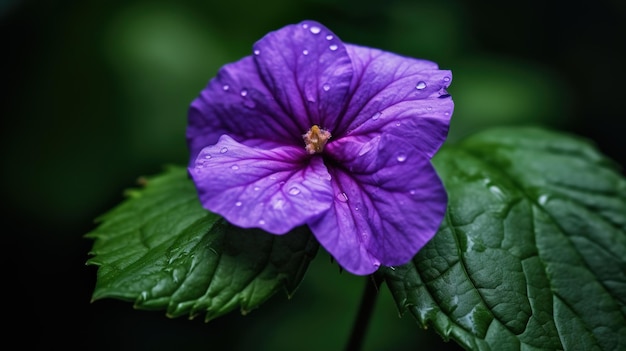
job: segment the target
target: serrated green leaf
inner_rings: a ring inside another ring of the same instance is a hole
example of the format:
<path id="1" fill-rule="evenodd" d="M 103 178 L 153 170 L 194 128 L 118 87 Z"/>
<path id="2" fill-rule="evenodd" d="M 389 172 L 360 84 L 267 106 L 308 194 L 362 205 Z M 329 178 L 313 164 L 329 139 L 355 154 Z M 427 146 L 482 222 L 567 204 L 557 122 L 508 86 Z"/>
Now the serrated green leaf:
<path id="1" fill-rule="evenodd" d="M 513 129 L 502 128 L 486 131 L 440 151 L 434 161 L 449 194 L 448 211 L 438 234 L 408 265 L 381 270 L 401 312 L 409 310 L 424 327 L 431 326 L 446 339 L 451 338 L 468 350 L 626 350 L 626 181 L 612 162 L 601 155 L 591 143 L 576 137 L 535 128 Z"/>
<path id="2" fill-rule="evenodd" d="M 283 287 L 292 295 L 301 281 L 310 261 L 315 257 L 319 246 L 306 227 L 300 227 L 285 235 L 278 236 L 254 229 L 243 229 L 232 226 L 219 216 L 203 209 L 198 200 L 196 191 L 184 168 L 172 167 L 162 174 L 144 180 L 145 188 L 127 191 L 128 199 L 99 219 L 99 226 L 86 236 L 95 240 L 87 264 L 99 266 L 93 300 L 112 298 L 133 302 L 137 309 L 165 310 L 169 317 L 178 317 L 187 314 L 191 317 L 204 313 L 207 321 L 240 307 L 243 314 L 254 309 Z"/>

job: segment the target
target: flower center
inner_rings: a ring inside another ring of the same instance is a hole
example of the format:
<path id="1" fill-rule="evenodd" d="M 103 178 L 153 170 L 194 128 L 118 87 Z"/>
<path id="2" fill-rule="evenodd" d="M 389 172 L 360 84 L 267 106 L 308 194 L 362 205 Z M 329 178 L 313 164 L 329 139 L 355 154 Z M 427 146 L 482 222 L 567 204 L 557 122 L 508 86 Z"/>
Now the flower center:
<path id="1" fill-rule="evenodd" d="M 306 134 L 302 135 L 305 143 L 305 148 L 309 154 L 321 153 L 323 151 L 324 147 L 331 136 L 330 132 L 326 130 L 322 129 L 317 125 L 313 125 Z"/>

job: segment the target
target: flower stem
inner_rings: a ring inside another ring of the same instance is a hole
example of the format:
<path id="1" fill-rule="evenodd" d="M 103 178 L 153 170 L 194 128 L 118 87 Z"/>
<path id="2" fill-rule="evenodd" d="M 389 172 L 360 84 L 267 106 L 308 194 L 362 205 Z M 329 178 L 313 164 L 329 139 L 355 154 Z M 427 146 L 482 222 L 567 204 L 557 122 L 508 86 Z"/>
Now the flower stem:
<path id="1" fill-rule="evenodd" d="M 358 313 L 354 322 L 349 341 L 344 351 L 361 351 L 363 343 L 376 300 L 382 280 L 381 276 L 373 274 L 366 279 L 363 293 Z"/>

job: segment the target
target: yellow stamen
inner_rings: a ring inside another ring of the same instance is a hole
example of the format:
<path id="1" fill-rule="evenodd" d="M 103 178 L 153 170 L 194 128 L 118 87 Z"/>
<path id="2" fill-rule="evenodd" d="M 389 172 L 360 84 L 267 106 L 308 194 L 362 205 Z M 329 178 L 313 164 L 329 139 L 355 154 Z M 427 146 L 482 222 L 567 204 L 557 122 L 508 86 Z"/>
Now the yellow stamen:
<path id="1" fill-rule="evenodd" d="M 328 140 L 330 139 L 331 135 L 327 130 L 322 129 L 317 125 L 313 125 L 307 133 L 303 135 L 303 137 L 305 144 L 305 148 L 309 154 L 321 153 L 323 150 Z"/>

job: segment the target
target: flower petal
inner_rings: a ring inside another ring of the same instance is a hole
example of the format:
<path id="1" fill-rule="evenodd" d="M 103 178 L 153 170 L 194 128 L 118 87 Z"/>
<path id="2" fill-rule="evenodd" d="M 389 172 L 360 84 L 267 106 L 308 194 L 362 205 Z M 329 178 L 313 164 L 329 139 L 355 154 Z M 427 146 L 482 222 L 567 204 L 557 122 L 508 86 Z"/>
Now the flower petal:
<path id="1" fill-rule="evenodd" d="M 226 134 L 247 145 L 265 145 L 266 149 L 279 145 L 302 145 L 302 140 L 300 135 L 306 131 L 297 126 L 288 115 L 284 114 L 261 79 L 251 56 L 224 66 L 191 104 L 188 117 L 187 139 L 191 154 L 190 161 L 191 166 L 202 148 L 216 143 L 221 135 Z"/>
<path id="2" fill-rule="evenodd" d="M 343 109 L 352 77 L 352 66 L 344 44 L 328 29 L 315 21 L 305 21 L 298 24 L 290 25 L 266 35 L 254 45 L 254 57 L 264 81 L 285 114 L 297 120 L 303 134 L 313 125 L 328 129 Z"/>
<path id="3" fill-rule="evenodd" d="M 198 190 L 201 202 L 205 208 L 221 215 L 234 225 L 247 228 L 258 227 L 275 234 L 282 234 L 297 226 L 302 225 L 329 209 L 333 198 L 329 174 L 320 156 L 309 157 L 302 147 L 285 146 L 267 150 L 247 146 L 224 134 L 216 144 L 202 149 L 193 165 L 189 167 L 189 172 Z"/>
<path id="4" fill-rule="evenodd" d="M 428 156 L 432 156 L 445 140 L 454 106 L 447 89 L 453 77 L 449 70 L 439 70 L 437 64 L 429 61 L 410 58 L 379 50 L 352 45 L 346 45 L 355 70 L 351 86 L 351 96 L 346 113 L 335 129 L 335 136 L 389 132 L 411 137 L 417 147 Z"/>
<path id="5" fill-rule="evenodd" d="M 382 135 L 369 140 L 347 137 L 329 146 L 329 152 L 336 161 L 344 166 L 331 169 L 333 189 L 336 196 L 332 208 L 310 224 L 311 229 L 320 242 L 335 258 L 342 267 L 351 273 L 363 275 L 372 273 L 381 265 L 392 266 L 405 264 L 434 236 L 445 214 L 447 199 L 445 190 L 429 159 L 407 142 L 392 135 Z"/>

